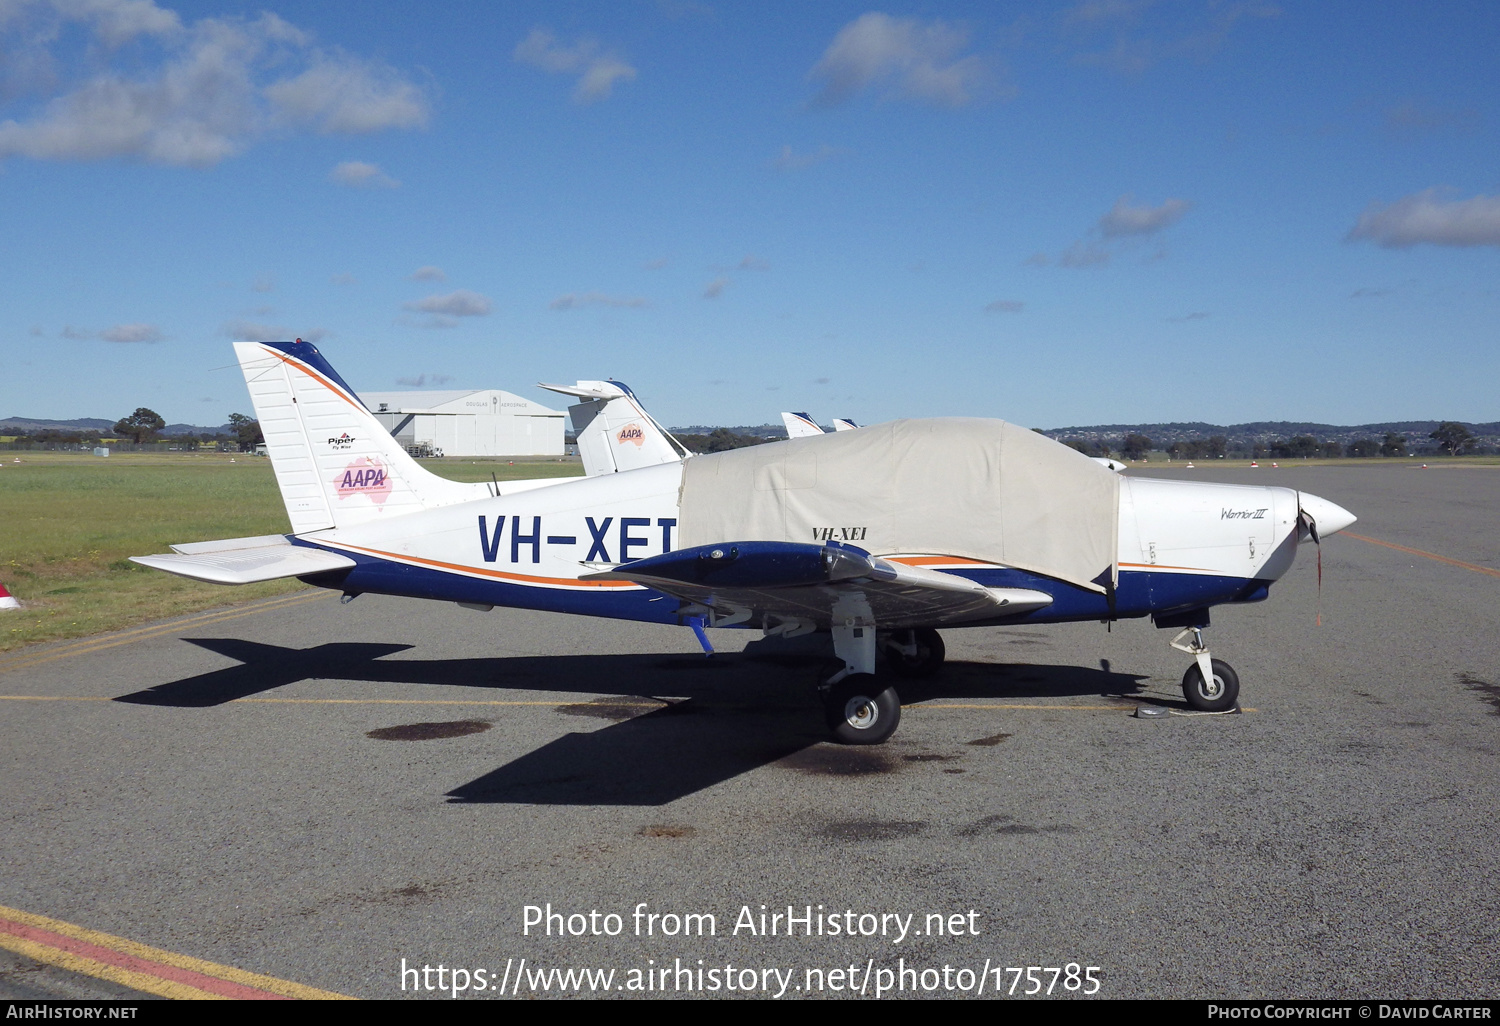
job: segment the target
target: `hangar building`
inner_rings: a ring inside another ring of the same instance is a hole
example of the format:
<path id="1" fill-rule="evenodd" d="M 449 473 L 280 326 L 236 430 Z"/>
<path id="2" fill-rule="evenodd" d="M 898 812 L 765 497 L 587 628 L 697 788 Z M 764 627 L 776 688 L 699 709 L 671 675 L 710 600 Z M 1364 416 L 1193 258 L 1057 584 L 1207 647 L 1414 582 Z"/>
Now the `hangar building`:
<path id="1" fill-rule="evenodd" d="M 403 446 L 440 450 L 444 456 L 504 456 L 527 455 L 563 456 L 566 413 L 550 409 L 500 389 L 359 393 L 362 401 Z"/>

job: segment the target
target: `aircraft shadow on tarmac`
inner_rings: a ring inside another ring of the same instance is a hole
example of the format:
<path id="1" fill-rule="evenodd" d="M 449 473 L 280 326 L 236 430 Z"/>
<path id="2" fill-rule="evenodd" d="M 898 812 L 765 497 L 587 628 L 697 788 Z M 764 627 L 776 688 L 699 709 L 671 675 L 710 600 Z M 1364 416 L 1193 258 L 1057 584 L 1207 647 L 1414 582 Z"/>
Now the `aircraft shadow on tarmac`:
<path id="1" fill-rule="evenodd" d="M 828 738 L 813 683 L 829 663 L 826 655 L 801 652 L 720 655 L 711 660 L 691 654 L 593 655 L 442 660 L 384 659 L 413 647 L 404 644 L 330 643 L 301 651 L 234 639 L 183 639 L 242 663 L 116 698 L 125 703 L 183 708 L 212 707 L 302 681 L 324 679 L 482 688 L 497 691 L 596 693 L 602 697 L 587 703 L 560 697 L 558 713 L 613 721 L 609 726 L 564 735 L 447 793 L 450 803 L 581 805 L 662 805 L 817 745 Z M 937 678 L 897 682 L 906 705 L 935 700 L 1008 701 L 1089 696 L 1123 698 L 1140 692 L 1142 676 L 1080 666 L 950 661 Z M 882 772 L 893 762 L 866 749 L 844 749 L 849 767 L 825 772 Z"/>

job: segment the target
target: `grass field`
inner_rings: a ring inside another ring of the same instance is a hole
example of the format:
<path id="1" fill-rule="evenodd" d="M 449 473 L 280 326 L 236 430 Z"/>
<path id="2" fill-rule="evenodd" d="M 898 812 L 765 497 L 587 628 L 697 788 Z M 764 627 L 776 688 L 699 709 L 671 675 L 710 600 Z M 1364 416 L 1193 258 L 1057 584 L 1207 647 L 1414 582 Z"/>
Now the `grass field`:
<path id="1" fill-rule="evenodd" d="M 172 543 L 285 533 L 290 529 L 268 459 L 212 454 L 118 454 L 105 459 L 77 453 L 5 452 L 0 472 L 0 580 L 25 606 L 20 611 L 0 611 L 0 652 L 41 641 L 83 636 L 232 603 L 298 590 L 307 587 L 294 580 L 230 588 L 191 581 L 129 562 L 127 556 L 169 552 Z M 453 480 L 476 481 L 579 475 L 583 471 L 579 462 L 424 460 L 425 467 Z"/>

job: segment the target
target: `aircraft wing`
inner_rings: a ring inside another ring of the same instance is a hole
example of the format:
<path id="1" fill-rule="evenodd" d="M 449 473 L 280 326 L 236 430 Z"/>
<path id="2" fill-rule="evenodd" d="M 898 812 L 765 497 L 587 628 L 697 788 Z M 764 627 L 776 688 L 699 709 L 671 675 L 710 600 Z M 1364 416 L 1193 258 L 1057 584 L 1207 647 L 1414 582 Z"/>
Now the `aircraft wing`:
<path id="1" fill-rule="evenodd" d="M 210 542 L 174 545 L 175 553 L 130 557 L 131 561 L 185 577 L 210 583 L 239 585 L 290 577 L 297 577 L 356 566 L 354 559 L 325 550 L 292 544 L 285 536 L 263 536 Z"/>
<path id="2" fill-rule="evenodd" d="M 1018 615 L 1050 604 L 1053 597 L 1041 591 L 986 587 L 966 578 L 875 557 L 850 545 L 750 541 L 697 546 L 623 564 L 612 570 L 585 576 L 585 580 L 629 580 L 708 609 L 714 614 L 710 625 L 753 624 L 769 628 L 777 621 L 796 620 L 823 627 L 845 622 L 851 616 L 881 628 L 929 627 L 974 620 Z"/>

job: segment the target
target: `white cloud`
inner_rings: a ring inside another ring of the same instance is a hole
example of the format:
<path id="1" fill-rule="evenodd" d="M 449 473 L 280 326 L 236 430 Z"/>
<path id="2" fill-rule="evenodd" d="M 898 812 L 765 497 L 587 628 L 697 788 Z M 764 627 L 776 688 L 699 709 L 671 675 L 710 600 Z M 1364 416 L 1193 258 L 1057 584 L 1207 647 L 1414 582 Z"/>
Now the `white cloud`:
<path id="1" fill-rule="evenodd" d="M 535 28 L 513 51 L 513 60 L 551 73 L 577 74 L 579 78 L 573 94 L 576 102 L 589 103 L 608 98 L 616 81 L 633 81 L 638 71 L 613 53 L 601 52 L 597 41 L 583 38 L 570 47 L 561 45 L 554 34 L 546 28 Z"/>
<path id="2" fill-rule="evenodd" d="M 174 12 L 157 7 L 152 0 L 66 0 L 58 2 L 51 5 L 59 14 L 89 23 L 100 40 L 108 47 L 117 48 L 143 35 L 168 36 L 181 30 L 179 16 Z"/>
<path id="3" fill-rule="evenodd" d="M 430 384 L 434 386 L 441 386 L 454 380 L 451 376 L 442 374 L 427 374 L 423 373 L 415 376 L 400 377 L 395 380 L 398 385 L 413 388 L 423 388 Z"/>
<path id="4" fill-rule="evenodd" d="M 409 280 L 420 281 L 441 281 L 446 280 L 446 274 L 442 268 L 432 265 L 425 265 L 417 269 L 409 276 Z"/>
<path id="5" fill-rule="evenodd" d="M 184 27 L 177 15 L 146 0 L 67 0 L 11 7 L 26 24 L 15 35 L 27 38 L 18 50 L 0 54 L 0 66 L 23 64 L 31 91 L 41 90 L 42 102 L 22 117 L 0 121 L 0 160 L 18 155 L 40 160 L 93 160 L 119 158 L 177 166 L 208 166 L 239 153 L 270 132 L 308 130 L 324 133 L 355 133 L 425 125 L 429 104 L 422 90 L 392 68 L 344 53 L 313 48 L 309 35 L 270 13 L 252 20 L 206 17 Z M 87 60 L 79 60 L 72 24 L 87 34 Z M 119 49 L 137 37 L 150 35 L 152 47 Z M 90 68 L 69 79 L 59 68 Z"/>
<path id="6" fill-rule="evenodd" d="M 915 18 L 901 19 L 873 11 L 842 27 L 808 77 L 825 82 L 815 102 L 821 106 L 842 103 L 874 84 L 889 83 L 891 96 L 956 107 L 971 101 L 987 76 L 980 57 L 959 55 L 969 42 L 966 31 L 941 21 L 924 23 Z"/>
<path id="7" fill-rule="evenodd" d="M 1112 256 L 1110 251 L 1096 243 L 1079 240 L 1056 258 L 1060 267 L 1079 268 L 1107 264 Z"/>
<path id="8" fill-rule="evenodd" d="M 1500 246 L 1500 196 L 1479 195 L 1467 200 L 1445 200 L 1452 190 L 1432 188 L 1403 198 L 1390 205 L 1371 204 L 1348 235 L 1348 240 L 1368 240 L 1385 248 L 1407 248 L 1423 243 L 1452 247 Z"/>
<path id="9" fill-rule="evenodd" d="M 1150 235 L 1179 221 L 1193 205 L 1189 201 L 1180 199 L 1169 199 L 1157 207 L 1129 205 L 1130 196 L 1121 196 L 1112 209 L 1102 217 L 1098 223 L 1099 230 L 1105 238 L 1141 235 Z"/>
<path id="10" fill-rule="evenodd" d="M 391 128 L 424 128 L 430 113 L 424 91 L 389 68 L 345 54 L 326 55 L 319 53 L 313 57 L 312 66 L 298 75 L 270 84 L 263 93 L 272 103 L 278 120 L 294 125 L 310 127 L 322 134 L 365 134 Z"/>
<path id="11" fill-rule="evenodd" d="M 727 286 L 731 284 L 731 280 L 727 277 L 721 276 L 708 283 L 705 287 L 702 296 L 706 299 L 716 299 L 720 297 Z"/>
<path id="12" fill-rule="evenodd" d="M 405 309 L 449 317 L 463 317 L 488 315 L 492 308 L 491 301 L 485 296 L 466 290 L 458 290 L 445 295 L 433 295 L 418 301 L 404 304 Z"/>
<path id="13" fill-rule="evenodd" d="M 618 308 L 646 308 L 649 304 L 645 298 L 613 296 L 595 292 L 582 294 L 566 294 L 555 299 L 549 304 L 549 308 L 556 311 L 562 311 L 593 306 L 600 306 Z"/>
<path id="14" fill-rule="evenodd" d="M 336 184 L 357 188 L 397 188 L 400 183 L 382 172 L 378 165 L 357 161 L 346 161 L 338 164 L 329 172 L 328 179 Z"/>
<path id="15" fill-rule="evenodd" d="M 142 323 L 128 323 L 116 325 L 99 333 L 99 337 L 105 341 L 117 343 L 152 343 L 161 341 L 164 337 L 159 329 L 154 325 Z"/>
<path id="16" fill-rule="evenodd" d="M 257 341 L 286 340 L 291 337 L 286 327 L 253 322 L 241 319 L 236 319 L 225 324 L 222 330 L 224 334 L 236 341 Z"/>
<path id="17" fill-rule="evenodd" d="M 1005 313 L 1018 313 L 1022 311 L 1025 305 L 1023 301 L 1007 300 L 998 300 L 987 304 L 984 308 L 986 312 Z"/>
<path id="18" fill-rule="evenodd" d="M 784 145 L 779 155 L 771 161 L 771 166 L 777 171 L 798 171 L 831 160 L 848 152 L 844 149 L 823 144 L 817 148 L 804 153 L 797 153 L 791 145 Z"/>
<path id="19" fill-rule="evenodd" d="M 61 337 L 71 340 L 87 340 L 93 337 L 93 333 L 76 329 L 71 325 L 65 325 L 60 333 Z"/>
<path id="20" fill-rule="evenodd" d="M 1099 66 L 1124 74 L 1139 74 L 1160 61 L 1185 57 L 1205 61 L 1220 49 L 1242 18 L 1274 18 L 1281 13 L 1278 7 L 1260 0 L 1222 0 L 1199 5 L 1163 5 L 1150 0 L 1086 0 L 1062 17 L 1062 27 L 1071 33 L 1106 37 L 1102 48 L 1073 54 L 1075 64 Z"/>

